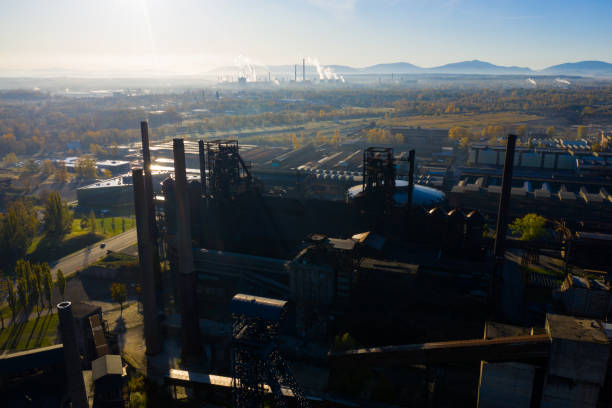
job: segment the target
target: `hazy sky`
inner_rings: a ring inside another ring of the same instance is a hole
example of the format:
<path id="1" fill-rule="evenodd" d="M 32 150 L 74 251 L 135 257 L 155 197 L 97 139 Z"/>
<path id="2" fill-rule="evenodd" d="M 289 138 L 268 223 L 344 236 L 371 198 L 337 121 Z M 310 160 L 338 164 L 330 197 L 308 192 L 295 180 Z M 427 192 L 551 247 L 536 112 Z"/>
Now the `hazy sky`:
<path id="1" fill-rule="evenodd" d="M 465 60 L 480 59 L 503 65 L 527 66 L 537 69 L 567 61 L 592 60 L 612 61 L 612 0 L 329 0 L 259 0 L 255 1 L 159 0 L 1 0 L 0 5 L 0 72 L 61 68 L 73 71 L 202 73 L 215 67 L 231 65 L 240 54 L 265 65 L 292 64 L 303 56 L 317 57 L 323 64 L 340 64 L 364 66 L 385 62 L 404 61 L 427 67 Z"/>

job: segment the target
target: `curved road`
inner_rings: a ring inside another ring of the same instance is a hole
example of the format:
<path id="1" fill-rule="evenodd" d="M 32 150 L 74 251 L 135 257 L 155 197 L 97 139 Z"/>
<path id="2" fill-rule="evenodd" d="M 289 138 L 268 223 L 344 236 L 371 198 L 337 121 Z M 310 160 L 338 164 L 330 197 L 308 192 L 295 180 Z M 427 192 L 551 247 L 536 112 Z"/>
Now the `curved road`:
<path id="1" fill-rule="evenodd" d="M 136 229 L 134 228 L 110 238 L 100 241 L 85 248 L 53 262 L 50 262 L 53 278 L 56 279 L 56 272 L 60 268 L 66 277 L 87 266 L 97 261 L 106 255 L 108 250 L 115 252 L 122 250 L 136 243 L 137 239 Z M 105 248 L 100 248 L 101 243 L 105 243 Z"/>

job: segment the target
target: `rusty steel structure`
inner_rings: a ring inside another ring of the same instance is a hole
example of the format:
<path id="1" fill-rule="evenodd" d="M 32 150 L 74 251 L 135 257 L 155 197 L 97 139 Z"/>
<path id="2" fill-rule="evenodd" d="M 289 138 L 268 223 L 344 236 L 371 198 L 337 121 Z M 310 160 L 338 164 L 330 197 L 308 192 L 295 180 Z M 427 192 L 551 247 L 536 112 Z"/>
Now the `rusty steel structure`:
<path id="1" fill-rule="evenodd" d="M 206 154 L 201 153 L 200 160 L 200 165 L 206 166 L 206 170 L 202 188 L 206 193 L 212 197 L 220 199 L 226 199 L 247 190 L 251 183 L 252 179 L 249 166 L 240 158 L 238 142 L 235 140 L 218 140 L 206 143 Z"/>
<path id="2" fill-rule="evenodd" d="M 275 406 L 280 407 L 286 407 L 285 390 L 289 389 L 295 398 L 298 407 L 309 407 L 309 403 L 294 378 L 286 362 L 278 351 L 278 332 L 279 326 L 286 313 L 287 301 L 266 298 L 241 294 L 236 294 L 230 304 L 230 311 L 234 318 L 232 340 L 232 368 L 233 406 L 237 408 L 263 408 L 266 402 L 265 397 L 268 392 L 272 393 Z"/>

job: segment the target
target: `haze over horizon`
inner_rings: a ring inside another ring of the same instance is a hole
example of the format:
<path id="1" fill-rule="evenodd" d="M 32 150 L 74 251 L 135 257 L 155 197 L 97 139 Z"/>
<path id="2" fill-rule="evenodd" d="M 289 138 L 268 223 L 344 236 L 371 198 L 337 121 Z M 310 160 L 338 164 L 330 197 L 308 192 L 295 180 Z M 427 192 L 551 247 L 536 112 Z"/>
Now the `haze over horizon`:
<path id="1" fill-rule="evenodd" d="M 528 67 L 536 70 L 561 63 L 588 60 L 612 61 L 612 30 L 607 21 L 612 12 L 612 2 L 601 0 L 577 2 L 543 0 L 534 4 L 526 0 L 490 2 L 483 0 L 397 0 L 367 1 L 351 0 L 263 1 L 256 4 L 240 0 L 229 3 L 209 1 L 183 0 L 170 2 L 159 0 L 110 0 L 103 2 L 33 0 L 3 5 L 0 19 L 0 75 L 56 70 L 118 74 L 133 72 L 184 74 L 201 74 L 222 66 L 234 65 L 240 55 L 259 65 L 293 64 L 306 56 L 315 57 L 324 65 L 334 64 L 361 67 L 390 62 L 407 62 L 423 67 L 433 67 L 455 62 L 478 59 L 499 65 Z"/>

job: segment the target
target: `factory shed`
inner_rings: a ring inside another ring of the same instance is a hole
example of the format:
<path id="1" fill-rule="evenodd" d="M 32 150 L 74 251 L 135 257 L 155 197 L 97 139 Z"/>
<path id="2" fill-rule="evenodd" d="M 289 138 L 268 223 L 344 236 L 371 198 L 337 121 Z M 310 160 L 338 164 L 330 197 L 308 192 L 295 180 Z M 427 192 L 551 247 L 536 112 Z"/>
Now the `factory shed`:
<path id="1" fill-rule="evenodd" d="M 20 373 L 55 365 L 63 366 L 64 362 L 63 348 L 63 344 L 56 345 L 19 352 L 15 353 L 7 354 L 0 356 L 0 378 L 7 377 L 7 378 L 15 376 Z"/>
<path id="2" fill-rule="evenodd" d="M 92 362 L 92 371 L 91 371 L 94 389 L 94 407 L 123 407 L 124 395 L 124 377 L 128 377 L 124 369 L 120 355 L 106 355 L 97 359 Z"/>
<path id="3" fill-rule="evenodd" d="M 551 344 L 549 350 L 547 373 L 545 380 L 540 407 L 544 408 L 577 406 L 586 407 L 596 407 L 599 397 L 599 393 L 604 383 L 610 354 L 610 342 L 600 321 L 588 319 L 579 319 L 574 317 L 548 314 L 546 320 L 546 330 Z"/>
<path id="4" fill-rule="evenodd" d="M 478 408 L 485 408 L 490 407 L 501 408 L 530 407 L 532 398 L 536 373 L 538 369 L 536 365 L 514 362 L 490 363 L 486 361 L 481 361 L 478 398 Z M 507 337 L 531 336 L 540 333 L 532 328 L 516 326 L 494 322 L 485 322 L 484 340 L 489 340 Z"/>
<path id="5" fill-rule="evenodd" d="M 602 280 L 580 277 L 572 274 L 568 274 L 561 287 L 561 298 L 567 312 L 573 315 L 597 318 L 604 318 L 607 314 L 610 307 L 610 286 Z"/>

